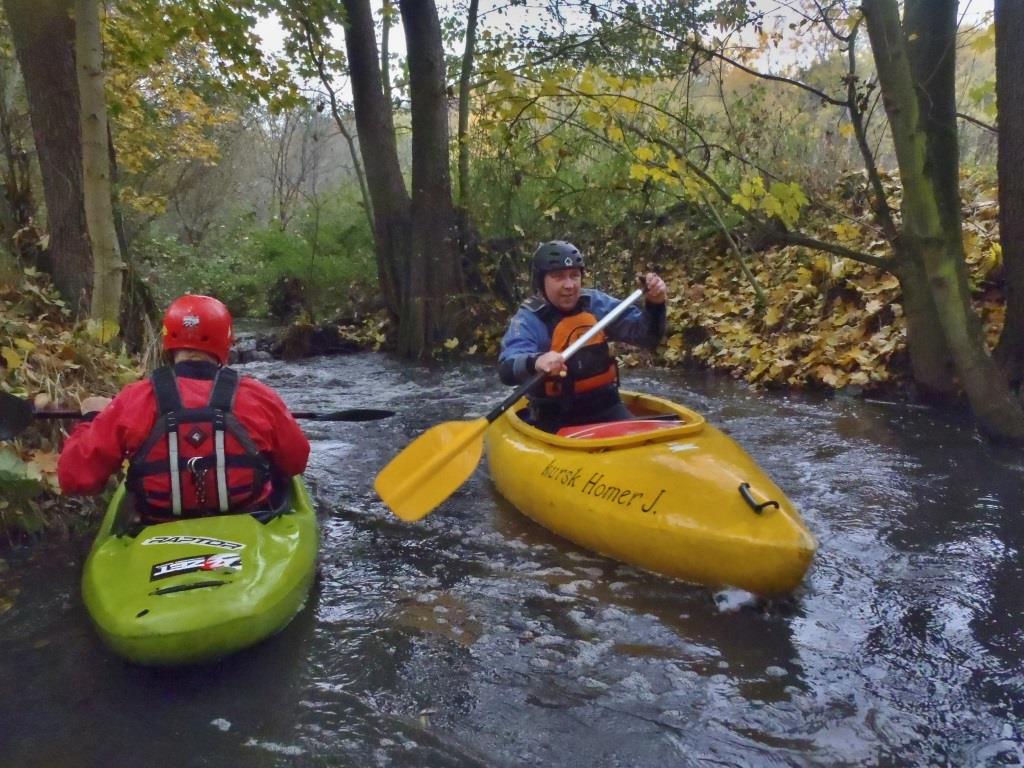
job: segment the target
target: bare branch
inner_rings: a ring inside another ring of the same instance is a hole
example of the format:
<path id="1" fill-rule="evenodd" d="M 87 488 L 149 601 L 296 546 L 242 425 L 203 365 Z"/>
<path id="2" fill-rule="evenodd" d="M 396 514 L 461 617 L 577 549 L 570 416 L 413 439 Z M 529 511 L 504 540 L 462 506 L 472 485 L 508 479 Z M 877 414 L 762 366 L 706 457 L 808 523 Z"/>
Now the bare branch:
<path id="1" fill-rule="evenodd" d="M 714 205 L 703 192 L 702 198 L 706 206 L 711 212 L 713 220 L 728 242 L 741 270 L 754 290 L 756 297 L 756 303 L 759 308 L 766 304 L 766 298 L 762 288 L 744 260 L 742 253 L 730 230 Z"/>
<path id="2" fill-rule="evenodd" d="M 976 125 L 995 134 L 998 134 L 998 128 L 995 126 L 961 112 L 957 112 L 955 116 L 965 121 Z"/>
<path id="3" fill-rule="evenodd" d="M 892 271 L 894 267 L 894 260 L 880 257 L 867 253 L 848 248 L 838 244 L 820 240 L 797 232 L 792 232 L 775 229 L 769 229 L 765 239 L 772 243 L 782 245 L 798 245 L 830 253 L 841 256 L 888 271 Z"/>
<path id="4" fill-rule="evenodd" d="M 898 231 L 879 173 L 874 154 L 869 146 L 863 110 L 859 101 L 856 86 L 857 79 L 855 43 L 859 27 L 859 22 L 851 32 L 850 41 L 848 47 L 847 108 L 864 164 L 875 201 L 873 208 L 876 218 L 890 241 L 894 241 Z"/>

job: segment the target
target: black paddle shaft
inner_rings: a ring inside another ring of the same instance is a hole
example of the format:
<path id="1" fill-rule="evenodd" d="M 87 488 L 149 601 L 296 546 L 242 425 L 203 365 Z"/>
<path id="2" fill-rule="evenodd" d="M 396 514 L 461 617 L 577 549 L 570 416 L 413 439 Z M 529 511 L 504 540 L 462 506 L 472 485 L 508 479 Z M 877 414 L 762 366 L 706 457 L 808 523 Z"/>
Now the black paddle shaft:
<path id="1" fill-rule="evenodd" d="M 0 440 L 10 440 L 25 430 L 34 419 L 61 420 L 74 420 L 83 418 L 83 413 L 75 410 L 35 410 L 29 401 L 11 394 L 0 392 Z M 386 409 L 354 408 L 328 412 L 296 411 L 292 413 L 293 418 L 320 421 L 340 421 L 359 422 L 383 419 L 395 415 L 395 411 Z"/>
<path id="2" fill-rule="evenodd" d="M 395 411 L 386 409 L 356 408 L 329 412 L 295 411 L 291 415 L 296 419 L 323 421 L 350 421 L 354 422 L 384 419 L 395 415 Z M 30 410 L 31 418 L 56 420 L 61 419 L 75 420 L 83 418 L 83 414 L 79 411 L 69 410 Z"/>

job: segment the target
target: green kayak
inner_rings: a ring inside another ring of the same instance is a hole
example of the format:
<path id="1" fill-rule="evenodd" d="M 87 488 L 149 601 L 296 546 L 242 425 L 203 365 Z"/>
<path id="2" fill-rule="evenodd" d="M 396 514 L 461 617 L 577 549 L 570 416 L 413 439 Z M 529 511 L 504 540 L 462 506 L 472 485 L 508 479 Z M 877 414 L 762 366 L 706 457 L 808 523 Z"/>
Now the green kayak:
<path id="1" fill-rule="evenodd" d="M 263 521 L 244 513 L 180 520 L 123 531 L 125 492 L 123 486 L 114 494 L 85 565 L 82 590 L 86 608 L 106 644 L 124 658 L 143 665 L 176 665 L 207 662 L 250 646 L 283 629 L 303 606 L 314 577 L 319 539 L 315 512 L 301 478 L 292 478 L 290 496 L 284 503 L 284 512 Z"/>

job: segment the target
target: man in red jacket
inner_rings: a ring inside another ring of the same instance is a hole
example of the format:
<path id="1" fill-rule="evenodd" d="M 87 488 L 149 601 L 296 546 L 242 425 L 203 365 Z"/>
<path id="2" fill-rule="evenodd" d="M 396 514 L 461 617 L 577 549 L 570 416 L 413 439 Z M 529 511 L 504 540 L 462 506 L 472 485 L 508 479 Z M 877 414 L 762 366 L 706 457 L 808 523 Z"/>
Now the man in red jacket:
<path id="1" fill-rule="evenodd" d="M 58 463 L 58 479 L 65 494 L 95 494 L 101 492 L 109 478 L 128 460 L 127 485 L 138 511 L 147 522 L 235 511 L 254 511 L 265 507 L 274 487 L 273 480 L 303 473 L 311 446 L 279 396 L 270 388 L 225 366 L 233 339 L 231 314 L 221 302 L 208 296 L 186 295 L 172 302 L 163 319 L 163 350 L 168 366 L 157 370 L 149 379 L 126 386 L 115 398 L 89 397 L 80 403 L 84 419 L 67 438 Z"/>

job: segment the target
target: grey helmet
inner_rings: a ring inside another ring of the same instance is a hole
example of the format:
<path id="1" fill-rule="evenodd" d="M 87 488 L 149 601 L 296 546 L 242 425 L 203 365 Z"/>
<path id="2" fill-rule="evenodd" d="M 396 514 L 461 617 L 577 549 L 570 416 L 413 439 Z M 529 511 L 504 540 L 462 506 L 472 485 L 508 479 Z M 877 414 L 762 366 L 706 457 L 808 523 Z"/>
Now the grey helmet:
<path id="1" fill-rule="evenodd" d="M 566 241 L 557 240 L 541 244 L 533 254 L 531 262 L 531 285 L 534 290 L 541 292 L 543 288 L 543 277 L 545 273 L 564 269 L 575 268 L 585 270 L 585 262 L 582 254 L 576 246 Z"/>

